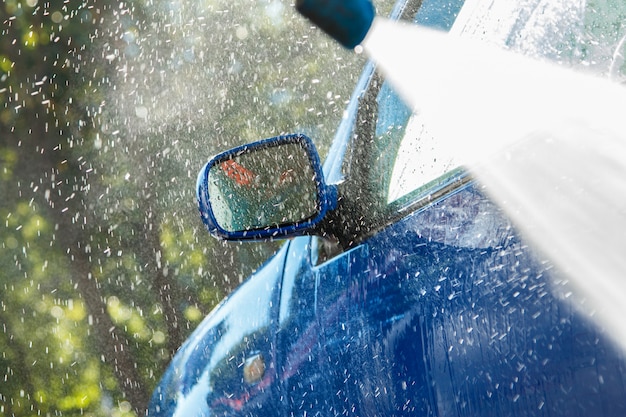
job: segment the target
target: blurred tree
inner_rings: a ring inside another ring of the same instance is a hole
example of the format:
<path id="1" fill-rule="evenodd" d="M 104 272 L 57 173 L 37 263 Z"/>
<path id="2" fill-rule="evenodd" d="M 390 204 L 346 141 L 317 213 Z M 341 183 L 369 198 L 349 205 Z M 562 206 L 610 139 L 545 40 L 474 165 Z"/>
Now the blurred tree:
<path id="1" fill-rule="evenodd" d="M 87 138 L 74 136 L 72 122 L 91 111 L 90 106 L 81 106 L 74 96 L 86 82 L 78 77 L 85 64 L 84 55 L 99 21 L 109 7 L 107 2 L 89 3 L 74 1 L 47 2 L 41 5 L 36 1 L 8 1 L 3 4 L 2 19 L 0 92 L 5 106 L 0 111 L 1 152 L 3 156 L 2 209 L 7 226 L 2 258 L 3 285 L 2 308 L 5 326 L 3 336 L 10 349 L 2 350 L 20 361 L 17 368 L 9 358 L 5 374 L 13 377 L 3 379 L 1 407 L 7 415 L 101 410 L 101 389 L 115 397 L 122 398 L 120 388 L 133 403 L 146 402 L 147 394 L 123 387 L 140 385 L 138 371 L 130 351 L 119 348 L 130 343 L 122 331 L 115 327 L 105 308 L 105 298 L 95 280 L 88 253 L 87 218 L 80 194 L 89 183 L 82 160 L 72 150 Z M 109 361 L 113 366 L 100 366 Z M 114 374 L 120 381 L 110 380 Z"/>
<path id="2" fill-rule="evenodd" d="M 34 415 L 141 415 L 155 385 L 172 355 L 206 313 L 275 250 L 278 244 L 225 244 L 210 238 L 199 222 L 194 200 L 195 174 L 211 154 L 233 145 L 290 131 L 307 132 L 325 152 L 352 88 L 361 59 L 341 49 L 293 13 L 290 4 L 277 1 L 214 1 L 5 0 L 0 6 L 0 216 L 5 221 L 0 233 L 0 414 L 11 416 Z"/>

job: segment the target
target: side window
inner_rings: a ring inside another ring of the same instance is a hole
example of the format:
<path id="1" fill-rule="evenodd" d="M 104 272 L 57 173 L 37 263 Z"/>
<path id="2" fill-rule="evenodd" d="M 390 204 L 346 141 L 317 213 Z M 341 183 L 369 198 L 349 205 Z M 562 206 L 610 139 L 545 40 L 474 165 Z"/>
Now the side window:
<path id="1" fill-rule="evenodd" d="M 433 185 L 433 181 L 456 168 L 458 164 L 447 150 L 439 145 L 435 137 L 429 133 L 427 122 L 418 114 L 412 113 L 388 84 L 384 83 L 377 98 L 378 112 L 374 142 L 376 147 L 371 178 L 381 187 L 381 195 L 386 205 L 391 204 L 417 190 L 424 190 Z"/>
<path id="2" fill-rule="evenodd" d="M 375 137 L 372 143 L 375 149 L 372 153 L 371 171 L 370 180 L 380 190 L 376 194 L 383 200 L 383 204 L 388 201 L 387 197 L 389 188 L 393 186 L 392 171 L 399 147 L 407 132 L 407 123 L 411 116 L 411 111 L 402 101 L 386 81 L 382 86 L 376 98 L 378 112 L 374 132 Z"/>
<path id="3" fill-rule="evenodd" d="M 388 206 L 409 195 L 415 195 L 415 190 L 424 190 L 433 184 L 432 181 L 457 168 L 458 163 L 451 159 L 428 131 L 428 125 L 419 114 L 414 115 L 388 83 L 375 75 L 369 87 L 369 94 L 375 96 L 375 100 L 365 95 L 364 102 L 365 109 L 357 123 L 366 126 L 369 122 L 373 125 L 369 129 L 358 126 L 357 133 L 364 133 L 372 141 L 359 142 L 356 146 L 372 147 L 369 151 L 360 153 L 367 158 L 359 164 L 366 166 L 358 172 L 365 174 L 366 180 L 364 187 L 370 190 L 369 197 L 375 200 L 371 205 L 384 213 L 393 208 Z M 465 0 L 453 0 L 443 1 L 423 0 L 412 19 L 415 23 L 435 29 L 447 31 L 452 27 Z"/>
<path id="4" fill-rule="evenodd" d="M 432 183 L 439 178 L 445 180 L 445 174 L 455 172 L 459 164 L 448 150 L 442 147 L 428 130 L 428 125 L 419 114 L 414 114 L 408 121 L 403 138 L 400 142 L 391 173 L 386 203 L 391 204 L 413 192 L 423 190 L 425 191 L 436 184 Z"/>

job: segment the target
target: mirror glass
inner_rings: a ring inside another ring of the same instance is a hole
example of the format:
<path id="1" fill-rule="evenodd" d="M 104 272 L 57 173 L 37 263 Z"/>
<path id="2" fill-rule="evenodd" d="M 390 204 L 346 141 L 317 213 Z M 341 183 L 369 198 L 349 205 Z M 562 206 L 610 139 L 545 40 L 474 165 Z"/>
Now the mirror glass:
<path id="1" fill-rule="evenodd" d="M 250 148 L 245 151 L 218 162 L 210 168 L 208 179 L 208 192 L 212 211 L 218 225 L 226 231 L 233 232 L 251 230 L 305 221 L 318 213 L 320 205 L 318 203 L 318 186 L 307 150 L 298 143 L 283 143 L 277 146 Z"/>

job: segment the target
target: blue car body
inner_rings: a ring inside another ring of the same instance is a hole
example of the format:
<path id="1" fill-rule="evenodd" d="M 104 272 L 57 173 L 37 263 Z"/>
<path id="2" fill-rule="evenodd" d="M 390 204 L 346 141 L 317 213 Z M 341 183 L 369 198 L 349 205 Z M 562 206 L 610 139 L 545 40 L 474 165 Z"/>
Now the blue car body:
<path id="1" fill-rule="evenodd" d="M 151 416 L 497 416 L 626 416 L 626 357 L 600 328 L 579 311 L 559 286 L 564 277 L 527 245 L 504 214 L 462 170 L 453 170 L 379 212 L 364 226 L 345 238 L 340 248 L 318 236 L 299 236 L 287 241 L 277 253 L 207 317 L 177 353 L 153 395 L 149 410 Z M 369 63 L 358 83 L 323 169 L 327 184 L 338 184 L 341 203 L 337 210 L 352 208 L 350 189 L 361 175 L 363 168 L 351 168 L 350 161 L 364 157 L 359 150 L 367 146 L 359 140 L 359 126 L 368 116 L 387 126 L 404 125 L 411 114 L 379 78 Z M 425 0 L 414 5 L 403 1 L 394 11 L 396 19 L 408 11 L 416 22 L 446 30 L 451 28 L 464 0 Z M 372 89 L 376 98 L 376 110 L 367 109 Z"/>

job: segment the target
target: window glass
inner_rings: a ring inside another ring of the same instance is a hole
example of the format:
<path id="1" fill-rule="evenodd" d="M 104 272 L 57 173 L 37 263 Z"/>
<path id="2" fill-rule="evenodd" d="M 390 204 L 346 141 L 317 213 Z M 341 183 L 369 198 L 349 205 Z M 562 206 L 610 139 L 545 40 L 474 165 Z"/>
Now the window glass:
<path id="1" fill-rule="evenodd" d="M 377 194 L 382 201 L 387 200 L 387 191 L 391 185 L 392 181 L 391 173 L 399 146 L 403 139 L 406 133 L 407 122 L 411 116 L 411 111 L 391 88 L 386 81 L 382 86 L 376 100 L 378 111 L 374 133 L 375 137 L 373 143 L 375 149 L 372 155 L 373 162 L 370 180 L 376 184 L 379 188 Z"/>
<path id="2" fill-rule="evenodd" d="M 410 110 L 388 84 L 384 83 L 377 97 L 378 116 L 376 125 L 374 142 L 376 149 L 374 153 L 372 180 L 378 182 L 380 189 L 379 194 L 386 204 L 392 203 L 412 192 L 419 189 L 458 166 L 450 152 L 438 145 L 437 141 L 428 131 L 427 125 L 419 114 L 412 114 Z"/>
<path id="3" fill-rule="evenodd" d="M 458 166 L 458 162 L 454 159 L 454 154 L 438 144 L 435 137 L 429 133 L 427 125 L 419 114 L 411 115 L 408 122 L 391 171 L 386 203 L 392 203 L 405 196 L 415 190 L 427 188 L 432 181 L 451 171 Z"/>
<path id="4" fill-rule="evenodd" d="M 369 211 L 382 210 L 382 214 L 389 210 L 388 205 L 407 195 L 456 167 L 455 163 L 445 156 L 436 146 L 435 140 L 428 132 L 420 116 L 413 114 L 387 82 L 382 82 L 378 76 L 374 76 L 361 108 L 362 116 L 357 123 L 366 125 L 373 121 L 373 128 L 356 127 L 358 132 L 366 133 L 371 142 L 362 141 L 356 145 L 371 147 L 366 151 L 359 152 L 365 159 L 356 163 L 366 166 L 357 172 L 364 173 L 368 183 L 363 185 L 370 193 Z M 466 0 L 450 0 L 446 2 L 429 0 L 424 0 L 415 14 L 411 19 L 417 24 L 439 30 L 448 31 L 452 26 Z M 369 100 L 368 95 L 376 98 Z"/>

